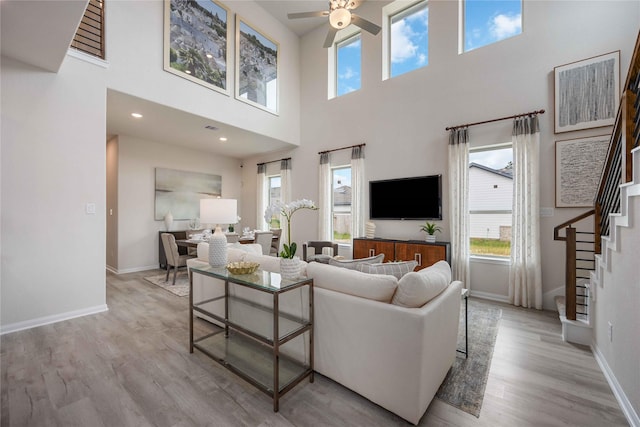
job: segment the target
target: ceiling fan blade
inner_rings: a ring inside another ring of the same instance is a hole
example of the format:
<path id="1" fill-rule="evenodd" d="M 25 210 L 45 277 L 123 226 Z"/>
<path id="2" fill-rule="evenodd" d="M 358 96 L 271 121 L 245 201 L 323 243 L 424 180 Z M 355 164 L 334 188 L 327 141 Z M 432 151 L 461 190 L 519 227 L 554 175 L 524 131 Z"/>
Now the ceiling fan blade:
<path id="1" fill-rule="evenodd" d="M 376 36 L 380 31 L 381 27 L 357 15 L 353 13 L 351 15 L 352 20 L 352 24 L 353 24 L 366 31 Z"/>
<path id="2" fill-rule="evenodd" d="M 314 12 L 310 12 L 290 13 L 287 15 L 289 19 L 296 19 L 305 18 L 322 17 L 327 16 L 329 15 L 329 11 L 312 11 Z"/>
<path id="3" fill-rule="evenodd" d="M 333 42 L 338 31 L 338 30 L 330 26 L 329 29 L 325 42 L 323 46 L 325 48 L 330 48 L 333 44 Z"/>

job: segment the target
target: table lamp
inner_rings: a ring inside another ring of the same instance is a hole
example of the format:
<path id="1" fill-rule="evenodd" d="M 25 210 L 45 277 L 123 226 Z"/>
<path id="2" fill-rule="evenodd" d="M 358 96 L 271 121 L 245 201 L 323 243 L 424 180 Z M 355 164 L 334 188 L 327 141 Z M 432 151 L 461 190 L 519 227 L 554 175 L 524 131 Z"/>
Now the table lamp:
<path id="1" fill-rule="evenodd" d="M 222 231 L 220 224 L 231 224 L 237 222 L 237 200 L 233 199 L 200 199 L 200 219 L 201 223 L 216 224 L 215 231 L 209 241 L 209 262 L 212 267 L 221 267 L 227 265 L 227 240 L 225 235 Z"/>

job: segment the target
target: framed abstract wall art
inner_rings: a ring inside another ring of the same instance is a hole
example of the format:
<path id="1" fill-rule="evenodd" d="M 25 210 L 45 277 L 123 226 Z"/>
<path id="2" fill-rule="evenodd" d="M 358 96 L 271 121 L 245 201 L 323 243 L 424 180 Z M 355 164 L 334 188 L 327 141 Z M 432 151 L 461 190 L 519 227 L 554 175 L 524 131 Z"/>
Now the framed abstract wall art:
<path id="1" fill-rule="evenodd" d="M 556 141 L 556 158 L 555 175 L 556 195 L 556 207 L 593 207 L 596 193 L 607 154 L 610 139 L 610 135 Z"/>
<path id="2" fill-rule="evenodd" d="M 556 133 L 613 125 L 620 100 L 620 73 L 619 68 L 620 50 L 602 55 L 560 66 L 554 68 L 555 128 Z"/>
<path id="3" fill-rule="evenodd" d="M 278 66 L 279 44 L 238 16 L 236 14 L 236 77 L 235 94 L 236 98 L 274 114 L 278 114 Z"/>
<path id="4" fill-rule="evenodd" d="M 162 220 L 169 211 L 175 220 L 189 220 L 200 217 L 200 199 L 221 197 L 221 176 L 218 175 L 162 168 L 155 168 L 155 220 Z"/>
<path id="5" fill-rule="evenodd" d="M 229 10 L 219 2 L 211 0 L 165 0 L 164 27 L 164 70 L 207 87 L 228 95 L 227 58 L 229 47 Z"/>

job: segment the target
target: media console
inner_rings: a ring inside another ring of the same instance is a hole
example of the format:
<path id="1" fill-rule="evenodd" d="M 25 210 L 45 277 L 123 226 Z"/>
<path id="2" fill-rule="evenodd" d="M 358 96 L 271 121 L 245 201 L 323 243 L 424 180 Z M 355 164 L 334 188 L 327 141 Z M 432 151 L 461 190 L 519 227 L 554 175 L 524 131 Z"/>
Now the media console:
<path id="1" fill-rule="evenodd" d="M 384 261 L 409 261 L 414 260 L 419 263 L 414 272 L 430 266 L 441 260 L 445 260 L 450 264 L 450 242 L 440 242 L 430 243 L 418 240 L 402 240 L 375 238 L 353 238 L 353 259 L 364 258 L 384 253 L 385 256 Z"/>

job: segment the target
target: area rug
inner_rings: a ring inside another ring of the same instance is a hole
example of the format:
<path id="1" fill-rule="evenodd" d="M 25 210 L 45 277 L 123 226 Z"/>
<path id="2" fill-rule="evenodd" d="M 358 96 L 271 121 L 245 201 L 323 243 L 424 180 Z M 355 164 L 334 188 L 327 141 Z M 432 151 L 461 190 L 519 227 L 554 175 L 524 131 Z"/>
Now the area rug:
<path id="1" fill-rule="evenodd" d="M 483 303 L 469 299 L 468 314 L 468 328 L 469 338 L 468 359 L 461 353 L 457 353 L 456 360 L 436 394 L 437 398 L 451 405 L 475 416 L 479 417 L 499 324 L 502 313 L 501 309 L 488 306 Z M 464 299 L 461 305 L 461 314 L 458 339 L 458 349 L 464 349 Z"/>
<path id="2" fill-rule="evenodd" d="M 175 285 L 172 285 L 173 281 L 173 271 L 169 275 L 169 280 L 165 282 L 166 273 L 152 276 L 144 277 L 145 280 L 170 292 L 178 296 L 183 297 L 189 295 L 189 281 L 188 276 L 186 270 L 184 271 L 180 271 L 177 273 Z"/>

